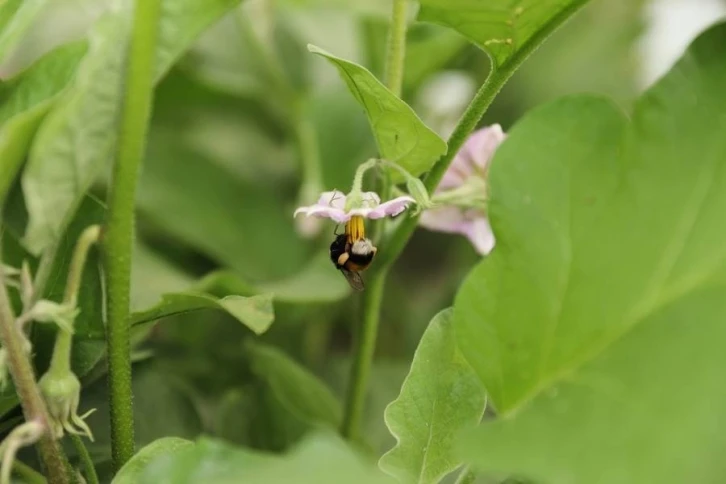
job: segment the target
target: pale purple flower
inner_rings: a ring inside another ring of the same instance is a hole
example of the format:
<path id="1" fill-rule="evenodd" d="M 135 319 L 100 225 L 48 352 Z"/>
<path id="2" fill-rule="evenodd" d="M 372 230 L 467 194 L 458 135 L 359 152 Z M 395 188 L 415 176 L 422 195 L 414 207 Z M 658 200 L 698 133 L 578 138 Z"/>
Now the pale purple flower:
<path id="1" fill-rule="evenodd" d="M 375 192 L 362 192 L 360 205 L 345 211 L 347 196 L 338 190 L 322 193 L 317 203 L 306 207 L 300 207 L 294 212 L 294 216 L 303 213 L 307 215 L 322 218 L 329 218 L 338 223 L 348 222 L 353 216 L 359 216 L 370 219 L 378 219 L 388 216 L 395 216 L 403 212 L 409 204 L 416 201 L 411 196 L 401 196 L 383 203 Z"/>
<path id="2" fill-rule="evenodd" d="M 448 191 L 459 189 L 474 177 L 486 181 L 488 166 L 496 150 L 506 137 L 500 125 L 496 124 L 474 132 L 467 140 L 464 145 L 456 155 L 433 195 L 444 194 Z M 485 210 L 473 207 L 469 208 L 458 205 L 431 209 L 424 212 L 420 219 L 420 224 L 429 230 L 462 234 L 469 239 L 480 254 L 488 254 L 494 248 L 495 240 Z"/>

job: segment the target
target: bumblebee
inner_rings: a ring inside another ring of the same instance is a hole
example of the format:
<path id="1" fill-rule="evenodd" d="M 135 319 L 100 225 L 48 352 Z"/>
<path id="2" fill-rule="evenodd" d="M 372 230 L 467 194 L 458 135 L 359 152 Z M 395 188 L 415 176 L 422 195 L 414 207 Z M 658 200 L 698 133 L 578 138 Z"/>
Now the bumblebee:
<path id="1" fill-rule="evenodd" d="M 364 271 L 371 263 L 378 249 L 372 243 L 370 239 L 365 238 L 362 217 L 354 216 L 346 225 L 346 233 L 336 235 L 335 239 L 330 246 L 330 254 L 331 260 L 335 266 L 344 276 L 349 284 L 354 290 L 361 291 L 365 288 L 360 272 Z"/>

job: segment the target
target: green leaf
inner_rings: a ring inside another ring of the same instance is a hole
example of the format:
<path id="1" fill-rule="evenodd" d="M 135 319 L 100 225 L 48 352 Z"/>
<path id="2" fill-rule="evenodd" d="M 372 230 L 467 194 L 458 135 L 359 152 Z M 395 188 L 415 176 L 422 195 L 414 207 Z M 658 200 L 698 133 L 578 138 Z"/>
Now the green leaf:
<path id="1" fill-rule="evenodd" d="M 350 286 L 346 283 L 344 278 L 330 261 L 329 251 L 327 249 L 313 258 L 308 265 L 296 274 L 284 279 L 259 285 L 259 290 L 273 293 L 275 301 L 293 303 L 309 303 L 314 302 L 318 303 L 333 302 L 343 299 L 350 294 Z"/>
<path id="2" fill-rule="evenodd" d="M 47 0 L 5 0 L 0 6 L 0 64 L 6 60 L 21 39 L 23 35 L 36 17 L 41 11 L 47 2 Z"/>
<path id="3" fill-rule="evenodd" d="M 469 0 L 420 0 L 421 7 L 418 18 L 422 21 L 435 23 L 452 28 L 462 34 L 487 52 L 491 58 L 494 69 L 499 69 L 508 64 L 518 64 L 528 55 L 554 30 L 589 0 L 523 0 L 515 2 L 504 0 L 473 1 Z"/>
<path id="4" fill-rule="evenodd" d="M 381 156 L 386 159 L 397 163 L 414 176 L 420 175 L 428 171 L 439 157 L 447 151 L 446 143 L 422 122 L 413 109 L 389 90 L 364 67 L 337 57 L 313 45 L 309 45 L 308 50 L 326 58 L 336 67 L 352 94 L 365 110 Z M 403 176 L 392 171 L 392 178 L 397 182 L 403 181 Z"/>
<path id="5" fill-rule="evenodd" d="M 172 456 L 178 453 L 194 447 L 194 443 L 188 440 L 176 437 L 163 437 L 147 445 L 136 453 L 119 471 L 112 481 L 112 484 L 136 484 L 142 473 L 151 461 L 166 456 Z"/>
<path id="6" fill-rule="evenodd" d="M 340 424 L 342 413 L 340 403 L 337 399 L 321 380 L 297 363 L 292 360 L 284 353 L 270 346 L 250 342 L 247 347 L 251 360 L 252 371 L 268 384 L 278 401 L 294 415 L 302 421 L 312 425 L 328 425 L 335 428 Z"/>
<path id="7" fill-rule="evenodd" d="M 151 359 L 133 365 L 133 387 L 135 414 L 134 425 L 136 446 L 142 447 L 164 437 L 173 437 L 187 439 L 196 438 L 203 430 L 201 416 L 195 401 L 185 382 L 179 379 L 160 364 Z M 102 461 L 111 457 L 111 438 L 108 423 L 110 416 L 110 406 L 108 394 L 108 374 L 84 387 L 79 408 L 80 414 L 93 408 L 98 409 L 85 420 L 93 430 L 95 439 L 92 443 L 87 441 L 86 446 L 96 462 Z M 71 457 L 76 451 L 70 451 Z"/>
<path id="8" fill-rule="evenodd" d="M 230 484 L 242 482 L 246 484 L 283 484 L 293 482 L 297 484 L 323 484 L 344 482 L 348 484 L 382 484 L 390 481 L 358 456 L 339 438 L 326 435 L 315 435 L 308 438 L 288 454 L 281 456 L 233 447 L 220 441 L 207 438 L 200 439 L 192 449 L 153 460 L 142 474 L 138 484 L 188 484 L 204 482 L 212 482 L 216 484 Z"/>
<path id="9" fill-rule="evenodd" d="M 139 183 L 138 203 L 141 215 L 162 231 L 173 234 L 176 239 L 194 248 L 248 280 L 255 281 L 285 276 L 305 262 L 307 245 L 300 241 L 292 222 L 292 205 L 285 205 L 282 194 L 260 183 L 243 181 L 215 163 L 214 159 L 196 152 L 193 148 L 180 146 L 179 135 L 171 131 L 163 133 L 156 131 L 150 140 L 149 157 Z"/>
<path id="10" fill-rule="evenodd" d="M 459 466 L 461 462 L 454 454 L 454 442 L 458 432 L 475 427 L 479 422 L 486 406 L 486 394 L 476 374 L 463 357 L 458 348 L 454 332 L 451 309 L 447 309 L 435 316 L 423 336 L 414 356 L 410 371 L 402 386 L 400 396 L 386 408 L 385 417 L 387 426 L 397 440 L 397 445 L 380 458 L 379 467 L 403 483 L 437 483 L 447 474 Z"/>
<path id="11" fill-rule="evenodd" d="M 265 294 L 248 297 L 233 295 L 224 297 L 220 299 L 201 293 L 188 292 L 168 294 L 164 295 L 158 304 L 144 311 L 136 312 L 131 315 L 131 326 L 152 322 L 167 316 L 205 309 L 217 309 L 225 311 L 238 320 L 258 335 L 264 333 L 269 327 L 274 319 L 271 294 Z"/>
<path id="12" fill-rule="evenodd" d="M 47 54 L 26 71 L 15 78 L 0 84 L 0 160 L 0 205 L 5 198 L 13 180 L 23 162 L 38 127 L 57 95 L 69 82 L 87 47 L 85 42 L 77 42 L 62 47 Z"/>
<path id="13" fill-rule="evenodd" d="M 658 483 L 721 482 L 726 478 L 726 467 L 712 453 L 726 444 L 719 417 L 726 402 L 722 369 L 726 364 L 722 343 L 726 337 L 726 226 L 721 222 L 726 209 L 726 90 L 726 23 L 701 34 L 674 69 L 639 100 L 630 119 L 608 101 L 588 96 L 566 98 L 534 111 L 512 129 L 491 164 L 489 213 L 498 246 L 467 278 L 455 301 L 455 326 L 460 348 L 483 381 L 501 420 L 484 425 L 463 441 L 461 454 L 482 470 L 512 473 L 544 482 Z"/>
<path id="14" fill-rule="evenodd" d="M 115 128 L 121 101 L 122 77 L 130 23 L 130 1 L 114 3 L 109 12 L 100 19 L 89 36 L 89 51 L 80 65 L 75 80 L 40 127 L 23 179 L 23 186 L 30 219 L 25 238 L 26 246 L 34 253 L 38 253 L 61 234 L 87 189 L 110 160 L 117 132 Z M 203 1 L 199 0 L 164 0 L 160 22 L 160 35 L 156 49 L 156 82 L 164 74 L 183 51 L 187 49 L 199 33 L 238 2 L 230 0 Z"/>

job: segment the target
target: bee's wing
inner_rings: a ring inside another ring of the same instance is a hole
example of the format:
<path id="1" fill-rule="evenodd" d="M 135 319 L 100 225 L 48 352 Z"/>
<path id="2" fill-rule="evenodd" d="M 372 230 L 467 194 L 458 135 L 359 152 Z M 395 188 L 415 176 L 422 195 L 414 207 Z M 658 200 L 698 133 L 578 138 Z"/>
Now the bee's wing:
<path id="1" fill-rule="evenodd" d="M 362 278 L 359 272 L 351 271 L 341 266 L 340 271 L 345 277 L 347 281 L 352 288 L 357 291 L 363 291 L 365 286 Z"/>

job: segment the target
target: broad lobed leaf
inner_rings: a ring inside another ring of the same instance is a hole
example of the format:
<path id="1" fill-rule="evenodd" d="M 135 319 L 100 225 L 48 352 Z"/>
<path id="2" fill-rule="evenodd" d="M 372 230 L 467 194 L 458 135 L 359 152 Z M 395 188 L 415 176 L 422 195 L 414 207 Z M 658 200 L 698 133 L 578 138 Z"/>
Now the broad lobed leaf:
<path id="1" fill-rule="evenodd" d="M 173 484 L 212 482 L 219 484 L 236 483 L 283 484 L 288 482 L 318 484 L 346 482 L 352 484 L 366 484 L 389 483 L 388 479 L 351 450 L 342 440 L 331 435 L 317 434 L 309 437 L 290 452 L 281 456 L 231 446 L 220 441 L 207 438 L 198 439 L 193 448 L 187 448 L 151 461 L 140 475 L 138 483 Z"/>
<path id="2" fill-rule="evenodd" d="M 527 55 L 550 33 L 589 0 L 522 0 L 518 1 L 504 0 L 420 0 L 421 8 L 419 15 L 420 20 L 440 24 L 454 29 L 482 48 L 490 55 L 494 68 L 497 69 L 512 61 L 522 54 Z"/>
<path id="3" fill-rule="evenodd" d="M 437 314 L 429 324 L 415 353 L 409 374 L 403 384 L 399 397 L 386 408 L 385 418 L 388 428 L 397 439 L 397 445 L 380 458 L 379 467 L 404 483 L 436 483 L 460 465 L 461 461 L 454 453 L 455 436 L 464 429 L 471 429 L 479 423 L 486 405 L 486 396 L 482 385 L 476 374 L 459 351 L 454 332 L 451 308 Z"/>
<path id="4" fill-rule="evenodd" d="M 110 10 L 99 20 L 89 35 L 89 50 L 79 67 L 75 80 L 43 123 L 31 151 L 29 163 L 23 178 L 23 188 L 30 218 L 25 241 L 31 252 L 38 253 L 61 234 L 84 194 L 101 170 L 109 164 L 116 133 L 116 125 L 122 94 L 123 63 L 129 31 L 131 2 L 127 0 L 116 0 L 111 3 Z M 204 2 L 197 0 L 165 0 L 162 6 L 160 35 L 156 48 L 156 78 L 157 82 L 201 31 L 239 2 L 230 0 L 218 0 Z"/>
<path id="5" fill-rule="evenodd" d="M 252 371 L 260 378 L 267 383 L 276 399 L 290 412 L 306 424 L 328 426 L 332 428 L 337 428 L 341 421 L 342 411 L 340 403 L 326 385 L 318 378 L 278 349 L 258 343 L 250 342 L 247 346 L 251 361 Z"/>
<path id="6" fill-rule="evenodd" d="M 177 314 L 206 309 L 217 309 L 225 311 L 242 323 L 255 333 L 260 334 L 264 333 L 272 323 L 274 319 L 271 294 L 264 294 L 247 297 L 235 295 L 226 296 L 219 299 L 203 293 L 187 292 L 164 294 L 161 301 L 154 306 L 143 311 L 132 313 L 131 318 L 131 324 L 135 326 L 153 322 L 161 318 Z"/>
<path id="7" fill-rule="evenodd" d="M 461 453 L 483 470 L 514 473 L 550 483 L 720 482 L 726 475 L 726 466 L 712 453 L 726 443 L 720 410 L 726 403 L 721 371 L 726 362 L 721 343 L 726 335 L 726 299 L 726 227 L 721 221 L 726 208 L 726 99 L 726 23 L 703 33 L 671 72 L 639 100 L 630 121 L 610 102 L 589 96 L 566 98 L 536 110 L 513 129 L 492 162 L 490 216 L 498 247 L 468 277 L 455 301 L 455 326 L 462 351 L 482 379 L 501 418 L 473 433 L 463 444 Z"/>

